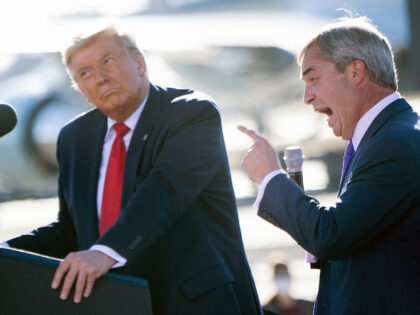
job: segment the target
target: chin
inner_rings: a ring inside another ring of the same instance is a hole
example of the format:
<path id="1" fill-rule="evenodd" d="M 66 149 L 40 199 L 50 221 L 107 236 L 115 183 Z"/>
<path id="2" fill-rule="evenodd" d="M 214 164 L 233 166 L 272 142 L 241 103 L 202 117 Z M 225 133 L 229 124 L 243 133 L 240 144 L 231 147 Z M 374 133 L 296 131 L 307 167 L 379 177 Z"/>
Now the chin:
<path id="1" fill-rule="evenodd" d="M 353 131 L 348 133 L 346 132 L 342 132 L 341 138 L 344 140 L 351 140 L 353 136 Z"/>
<path id="2" fill-rule="evenodd" d="M 333 129 L 332 131 L 333 131 L 334 136 L 339 137 L 339 138 L 343 136 L 342 135 L 341 131 L 338 131 Z"/>
<path id="3" fill-rule="evenodd" d="M 343 140 L 351 140 L 352 139 L 352 135 L 350 135 L 342 134 L 341 137 Z"/>

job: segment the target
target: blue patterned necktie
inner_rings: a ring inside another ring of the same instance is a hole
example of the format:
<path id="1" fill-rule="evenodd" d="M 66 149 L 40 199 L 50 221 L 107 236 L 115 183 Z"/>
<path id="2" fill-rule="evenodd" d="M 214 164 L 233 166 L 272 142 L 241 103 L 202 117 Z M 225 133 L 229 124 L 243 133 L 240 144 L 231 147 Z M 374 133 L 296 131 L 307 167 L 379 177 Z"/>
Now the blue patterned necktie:
<path id="1" fill-rule="evenodd" d="M 345 178 L 348 167 L 355 151 L 353 146 L 352 141 L 350 141 L 347 146 L 343 159 L 343 166 L 341 175 L 339 188 L 338 193 L 338 195 L 340 195 L 344 179 Z"/>

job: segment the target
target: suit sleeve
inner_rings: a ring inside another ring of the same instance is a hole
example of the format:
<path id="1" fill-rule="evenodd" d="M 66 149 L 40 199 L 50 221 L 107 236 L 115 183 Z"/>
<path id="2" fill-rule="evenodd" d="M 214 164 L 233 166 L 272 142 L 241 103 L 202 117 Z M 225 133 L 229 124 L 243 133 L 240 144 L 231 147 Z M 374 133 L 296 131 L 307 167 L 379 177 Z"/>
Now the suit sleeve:
<path id="1" fill-rule="evenodd" d="M 268 184 L 263 198 L 260 205 L 258 214 L 265 219 L 288 232 L 301 246 L 319 258 L 325 260 L 345 259 L 353 254 L 373 240 L 379 237 L 406 215 L 419 201 L 418 184 L 419 180 L 419 167 L 413 149 L 407 142 L 397 139 L 384 139 L 371 143 L 358 162 L 343 194 L 334 207 L 327 208 L 320 205 L 317 200 L 308 196 L 285 175 L 278 175 Z"/>
<path id="2" fill-rule="evenodd" d="M 69 252 L 77 250 L 77 242 L 76 240 L 74 226 L 62 195 L 61 182 L 61 176 L 59 176 L 59 211 L 57 220 L 46 226 L 38 228 L 27 234 L 22 235 L 8 241 L 8 244 L 12 247 L 35 252 L 42 254 L 59 258 L 64 258 Z M 57 157 L 60 162 L 60 140 L 59 138 L 57 149 Z"/>
<path id="3" fill-rule="evenodd" d="M 169 127 L 166 131 L 166 135 L 152 169 L 146 179 L 141 182 L 123 210 L 115 225 L 99 239 L 98 243 L 110 247 L 127 259 L 127 264 L 143 255 L 147 248 L 168 231 L 180 218 L 183 214 L 191 205 L 205 189 L 209 189 L 209 183 L 213 181 L 218 172 L 222 169 L 221 164 L 227 163 L 219 113 L 213 105 L 206 101 L 186 101 L 185 106 L 174 107 L 170 114 L 166 114 L 166 123 Z M 148 141 L 154 141 L 149 136 Z"/>

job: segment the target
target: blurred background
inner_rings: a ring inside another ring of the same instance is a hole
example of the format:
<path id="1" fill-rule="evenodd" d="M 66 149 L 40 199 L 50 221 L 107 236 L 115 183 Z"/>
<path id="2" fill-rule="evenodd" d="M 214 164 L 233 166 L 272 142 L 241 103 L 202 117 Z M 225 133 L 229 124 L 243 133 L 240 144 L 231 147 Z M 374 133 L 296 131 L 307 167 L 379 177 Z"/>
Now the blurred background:
<path id="1" fill-rule="evenodd" d="M 73 89 L 60 59 L 59 51 L 71 35 L 85 30 L 87 26 L 105 17 L 118 17 L 136 37 L 139 45 L 145 52 L 151 79 L 155 84 L 193 88 L 211 95 L 220 107 L 245 246 L 262 303 L 267 302 L 275 292 L 274 265 L 280 261 L 287 264 L 291 280 L 290 293 L 293 298 L 313 301 L 317 292 L 318 272 L 310 269 L 304 261 L 305 254 L 288 235 L 257 217 L 252 206 L 257 188 L 240 168 L 240 160 L 251 142 L 235 128 L 239 123 L 260 131 L 275 145 L 281 157 L 286 146 L 300 145 L 305 155 L 304 170 L 304 185 L 309 194 L 315 195 L 323 204 L 334 204 L 341 168 L 341 161 L 345 143 L 334 137 L 323 116 L 314 114 L 311 107 L 302 102 L 303 84 L 300 80 L 296 56 L 308 37 L 321 26 L 346 14 L 336 9 L 343 8 L 356 14 L 368 16 L 390 40 L 395 53 L 400 82 L 400 92 L 420 111 L 420 22 L 420 2 L 416 0 L 253 0 L 148 0 L 92 1 L 76 0 L 65 2 L 49 0 L 15 0 L 0 10 L 0 102 L 13 105 L 18 115 L 18 124 L 12 132 L 0 139 L 0 241 L 54 220 L 57 210 L 55 144 L 60 128 L 73 117 L 91 107 L 79 93 Z"/>

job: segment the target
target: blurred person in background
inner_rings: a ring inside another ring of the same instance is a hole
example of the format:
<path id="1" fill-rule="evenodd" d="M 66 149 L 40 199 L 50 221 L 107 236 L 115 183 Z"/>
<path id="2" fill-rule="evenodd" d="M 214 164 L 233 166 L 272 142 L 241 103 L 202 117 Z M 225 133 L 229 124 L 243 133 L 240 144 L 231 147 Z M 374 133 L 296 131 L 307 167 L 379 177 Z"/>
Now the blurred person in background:
<path id="1" fill-rule="evenodd" d="M 60 298 L 66 300 L 74 288 L 74 302 L 78 303 L 91 294 L 95 280 L 113 268 L 120 268 L 121 272 L 149 280 L 153 314 L 261 314 L 261 308 L 242 242 L 235 200 L 221 126 L 220 114 L 214 102 L 205 95 L 186 89 L 163 88 L 150 83 L 145 59 L 132 37 L 110 24 L 99 30 L 76 37 L 62 55 L 74 84 L 96 108 L 74 119 L 61 130 L 58 141 L 57 154 L 59 165 L 59 209 L 57 221 L 8 241 L 6 245 L 64 259 L 58 267 L 52 280 L 52 288 L 61 290 Z"/>
<path id="2" fill-rule="evenodd" d="M 274 266 L 274 280 L 276 288 L 276 293 L 263 307 L 263 309 L 267 314 L 271 314 L 266 311 L 270 311 L 274 314 L 283 315 L 311 315 L 313 308 L 313 304 L 312 302 L 300 299 L 294 299 L 290 294 L 291 278 L 286 264 L 282 262 L 277 262 Z"/>
<path id="3" fill-rule="evenodd" d="M 287 232 L 305 249 L 312 254 L 309 261 L 320 264 L 320 280 L 318 296 L 314 306 L 315 314 L 347 315 L 356 314 L 420 314 L 420 296 L 419 292 L 420 266 L 420 141 L 419 116 L 397 91 L 397 77 L 392 50 L 388 40 L 368 19 L 361 17 L 347 17 L 327 26 L 308 42 L 299 56 L 302 78 L 305 84 L 304 103 L 313 106 L 314 111 L 326 115 L 328 124 L 335 135 L 348 142 L 343 162 L 342 176 L 336 206 L 329 207 L 321 206 L 316 199 L 308 195 L 281 169 L 277 153 L 266 139 L 254 131 L 240 125 L 239 129 L 252 138 L 254 143 L 242 160 L 243 166 L 253 180 L 260 185 L 255 206 L 258 210 L 258 215 Z"/>

